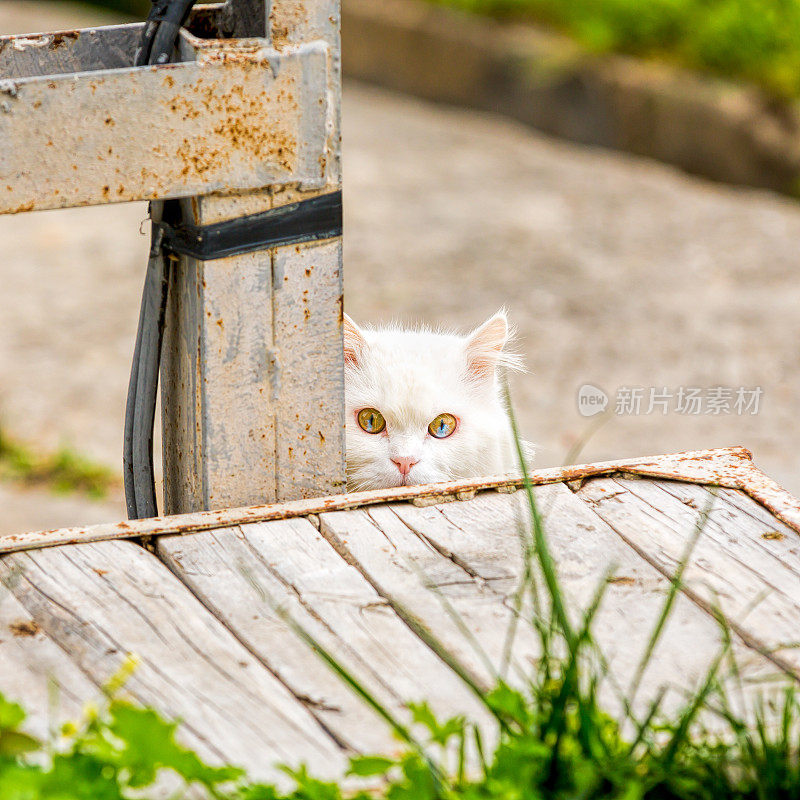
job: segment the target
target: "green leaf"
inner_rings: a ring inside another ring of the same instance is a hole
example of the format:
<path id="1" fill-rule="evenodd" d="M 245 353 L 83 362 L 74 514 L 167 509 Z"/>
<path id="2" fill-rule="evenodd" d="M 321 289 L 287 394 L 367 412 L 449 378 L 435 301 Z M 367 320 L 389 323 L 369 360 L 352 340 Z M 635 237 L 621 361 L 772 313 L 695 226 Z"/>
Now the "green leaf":
<path id="1" fill-rule="evenodd" d="M 7 700 L 4 695 L 0 694 L 0 731 L 5 730 L 14 730 L 25 720 L 26 714 L 22 706 L 14 702 Z"/>
<path id="2" fill-rule="evenodd" d="M 347 774 L 364 777 L 386 774 L 385 773 L 397 763 L 392 759 L 381 756 L 358 756 L 350 759 L 350 765 Z"/>
<path id="3" fill-rule="evenodd" d="M 39 750 L 41 746 L 40 742 L 36 739 L 22 732 L 17 731 L 5 730 L 0 733 L 0 757 L 14 757 Z"/>

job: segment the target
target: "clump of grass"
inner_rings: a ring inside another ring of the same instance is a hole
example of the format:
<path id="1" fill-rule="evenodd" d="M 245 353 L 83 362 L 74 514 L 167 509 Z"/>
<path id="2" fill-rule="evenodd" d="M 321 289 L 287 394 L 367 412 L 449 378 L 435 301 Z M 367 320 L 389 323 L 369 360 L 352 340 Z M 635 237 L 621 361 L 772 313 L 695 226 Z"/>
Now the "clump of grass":
<path id="1" fill-rule="evenodd" d="M 0 428 L 0 480 L 8 480 L 18 482 L 27 486 L 46 487 L 57 493 L 67 493 L 76 492 L 83 493 L 94 499 L 102 499 L 118 481 L 113 472 L 105 466 L 94 462 L 68 447 L 62 447 L 52 453 L 41 453 L 10 436 Z"/>
<path id="2" fill-rule="evenodd" d="M 434 0 L 443 4 L 494 17 L 524 19 L 549 24 L 570 34 L 593 52 L 617 52 L 656 58 L 750 82 L 779 97 L 800 96 L 800 0 Z"/>

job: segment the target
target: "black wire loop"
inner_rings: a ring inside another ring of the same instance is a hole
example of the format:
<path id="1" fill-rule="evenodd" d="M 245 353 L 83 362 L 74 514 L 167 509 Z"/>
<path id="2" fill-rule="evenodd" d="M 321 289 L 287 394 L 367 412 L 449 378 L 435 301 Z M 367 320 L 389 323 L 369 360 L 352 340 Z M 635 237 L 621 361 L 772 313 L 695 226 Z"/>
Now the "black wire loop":
<path id="1" fill-rule="evenodd" d="M 154 517 L 158 514 L 153 463 L 153 435 L 159 371 L 169 282 L 169 261 L 162 248 L 164 233 L 159 226 L 163 219 L 179 225 L 181 216 L 178 201 L 150 203 L 151 229 L 151 247 L 142 298 L 127 397 L 124 434 L 123 471 L 127 512 L 130 519 Z M 188 15 L 195 0 L 151 0 L 152 4 L 133 63 L 138 66 L 168 63 L 172 57 L 181 27 Z"/>

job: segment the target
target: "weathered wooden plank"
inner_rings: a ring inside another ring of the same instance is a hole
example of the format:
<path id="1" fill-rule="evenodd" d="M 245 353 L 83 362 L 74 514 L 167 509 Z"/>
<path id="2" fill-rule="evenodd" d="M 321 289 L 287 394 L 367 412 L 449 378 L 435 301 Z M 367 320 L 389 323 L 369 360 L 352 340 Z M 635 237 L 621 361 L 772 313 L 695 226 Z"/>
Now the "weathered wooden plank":
<path id="1" fill-rule="evenodd" d="M 156 557 L 131 543 L 111 542 L 58 548 L 5 557 L 0 568 L 5 576 L 12 570 L 20 571 L 11 591 L 38 624 L 94 682 L 106 682 L 126 655 L 133 652 L 140 662 L 125 690 L 138 701 L 156 707 L 169 717 L 182 719 L 181 737 L 212 761 L 242 764 L 256 777 L 278 779 L 275 762 L 308 763 L 316 773 L 336 775 L 343 767 L 341 751 L 302 704 L 208 612 Z"/>
<path id="2" fill-rule="evenodd" d="M 298 519 L 258 524 L 192 536 L 160 538 L 156 552 L 173 571 L 230 630 L 299 697 L 304 697 L 312 713 L 343 743 L 356 752 L 386 752 L 397 745 L 386 725 L 297 637 L 275 608 L 281 607 L 345 665 L 380 701 L 408 723 L 405 701 L 429 699 L 437 713 L 444 717 L 467 712 L 475 720 L 486 720 L 486 713 L 468 689 L 411 633 L 354 567 L 342 560 L 307 520 Z M 489 741 L 494 726 L 485 725 Z"/>
<path id="3" fill-rule="evenodd" d="M 223 51 L 218 43 L 192 39 L 199 60 L 165 65 L 21 79 L 3 83 L 0 95 L 3 111 L 0 115 L 0 214 L 29 210 L 219 193 L 229 194 L 279 183 L 298 182 L 312 186 L 324 185 L 327 165 L 319 159 L 327 143 L 327 56 L 324 44 L 311 43 L 283 53 L 228 41 Z M 80 124 L 75 124 L 76 107 L 80 109 Z"/>
<path id="4" fill-rule="evenodd" d="M 79 718 L 85 704 L 96 699 L 100 692 L 100 687 L 86 676 L 69 657 L 41 628 L 29 613 L 4 586 L 0 591 L 0 692 L 8 699 L 21 703 L 29 714 L 23 729 L 43 740 L 63 722 Z M 16 576 L 5 574 L 6 582 L 10 585 L 16 580 Z"/>
<path id="5" fill-rule="evenodd" d="M 668 584 L 662 576 L 617 537 L 614 531 L 564 485 L 559 484 L 536 491 L 536 495 L 550 546 L 556 559 L 562 586 L 570 600 L 569 607 L 576 612 L 589 604 L 600 581 L 613 569 L 613 574 L 594 624 L 594 635 L 619 683 L 625 687 L 633 676 L 663 603 Z M 643 677 L 641 701 L 653 696 L 662 685 L 686 688 L 696 684 L 704 675 L 722 645 L 722 636 L 718 624 L 684 597 L 679 597 L 650 665 Z M 519 518 L 512 503 L 528 504 L 523 492 L 511 499 L 498 494 L 487 494 L 478 501 L 440 506 L 440 514 L 457 529 L 451 534 L 457 557 L 485 572 L 488 568 L 481 563 L 522 563 L 519 546 L 511 537 L 498 532 L 511 530 Z M 738 641 L 734 652 L 745 673 L 754 680 L 775 673 L 775 667 Z M 684 700 L 679 690 L 667 696 L 665 707 L 675 706 Z M 399 513 L 426 515 L 426 510 L 404 509 Z"/>
<path id="6" fill-rule="evenodd" d="M 280 502 L 341 492 L 345 490 L 344 435 L 344 367 L 342 337 L 342 238 L 273 250 L 274 285 L 273 390 L 276 403 L 276 497 Z M 274 49 L 289 51 L 305 42 L 326 42 L 327 117 L 325 147 L 317 154 L 325 172 L 325 193 L 341 189 L 341 126 L 340 121 L 341 87 L 340 3 L 332 0 L 271 0 L 266 30 Z M 307 190 L 299 196 L 293 186 L 275 190 L 275 203 L 281 205 L 310 196 Z"/>
<path id="7" fill-rule="evenodd" d="M 170 286 L 177 299 L 170 310 L 164 377 L 170 396 L 164 407 L 165 504 L 168 514 L 326 495 L 344 489 L 344 455 L 341 239 L 305 243 L 202 264 L 183 257 Z M 270 23 L 271 52 L 314 52 L 318 58 L 304 60 L 301 81 L 304 92 L 285 90 L 281 101 L 292 102 L 297 124 L 293 134 L 317 172 L 272 177 L 268 192 L 236 198 L 205 197 L 187 206 L 186 217 L 201 225 L 292 203 L 341 188 L 339 168 L 339 109 L 340 93 L 338 4 L 329 0 L 315 0 L 295 5 L 286 0 L 269 5 L 273 21 L 291 6 L 291 12 L 281 17 L 292 33 L 277 35 Z M 205 43 L 198 53 L 201 60 L 214 56 Z"/>
<path id="8" fill-rule="evenodd" d="M 477 581 L 466 571 L 428 545 L 404 524 L 391 508 L 380 506 L 372 509 L 325 514 L 320 517 L 321 532 L 346 561 L 354 564 L 375 589 L 415 631 L 421 627 L 434 635 L 469 669 L 476 680 L 486 686 L 492 685 L 501 661 L 506 633 L 512 618 L 512 612 L 504 603 L 505 596 L 513 590 L 513 578 L 497 591 L 484 581 Z M 489 666 L 448 612 L 440 598 L 451 605 L 491 660 Z M 518 661 L 538 652 L 532 637 L 526 638 L 527 631 L 522 631 L 523 644 L 517 652 Z"/>
<path id="9" fill-rule="evenodd" d="M 321 515 L 322 531 L 330 541 L 368 577 L 381 595 L 408 608 L 475 669 L 481 668 L 424 584 L 429 582 L 440 587 L 494 662 L 499 663 L 506 619 L 491 616 L 473 602 L 464 602 L 463 593 L 475 597 L 475 587 L 483 586 L 488 605 L 509 604 L 508 594 L 521 572 L 522 558 L 516 527 L 522 513 L 523 494 L 511 495 L 485 494 L 470 502 L 450 503 L 425 509 L 403 506 L 371 509 L 368 516 L 364 511 Z M 561 484 L 535 490 L 572 613 L 586 606 L 610 566 L 616 569 L 595 624 L 595 634 L 619 683 L 624 687 L 633 675 L 660 610 L 668 582 L 630 548 L 587 505 Z M 643 679 L 639 702 L 652 698 L 662 685 L 687 688 L 701 679 L 723 641 L 716 622 L 685 598 L 679 597 L 654 658 Z M 736 649 L 739 662 L 752 678 L 775 673 L 775 666 L 739 643 Z M 522 624 L 515 646 L 517 664 L 538 656 L 538 646 L 527 625 Z M 390 521 L 389 512 L 410 527 L 428 544 L 427 555 Z M 446 587 L 453 569 L 470 578 L 469 588 L 457 593 Z M 681 691 L 669 692 L 665 706 L 673 707 L 682 701 Z"/>
<path id="10" fill-rule="evenodd" d="M 770 654 L 771 659 L 800 678 L 800 655 L 795 648 L 800 610 L 800 583 L 798 579 L 797 534 L 774 518 L 765 518 L 756 505 L 745 504 L 743 495 L 718 495 L 683 576 L 687 591 L 703 608 L 719 607 L 731 625 L 751 645 Z M 594 479 L 578 492 L 618 534 L 665 575 L 673 574 L 709 496 L 709 489 L 670 482 L 658 482 L 623 479 Z M 749 505 L 748 513 L 741 510 L 742 505 Z"/>
<path id="11" fill-rule="evenodd" d="M 188 513 L 183 515 L 16 534 L 0 534 L 0 553 L 77 543 L 185 533 L 238 525 L 399 501 L 434 504 L 439 499 L 463 499 L 489 489 L 511 489 L 522 486 L 521 477 L 495 476 L 418 486 L 405 486 L 273 504 Z M 723 448 L 642 459 L 630 459 L 594 464 L 535 470 L 528 475 L 533 485 L 585 480 L 588 476 L 605 475 L 623 471 L 651 477 L 654 470 L 658 475 L 698 483 L 720 483 L 720 464 L 726 473 L 722 485 L 737 487 L 742 483 L 748 483 L 747 494 L 755 483 L 761 485 L 769 479 L 752 465 L 749 452 L 741 448 Z M 783 519 L 793 519 L 798 501 L 787 493 L 774 491 L 764 506 Z M 193 361 L 197 353 L 189 348 L 178 353 L 188 365 L 186 373 L 177 372 L 178 386 L 183 379 L 195 381 Z M 799 533 L 800 526 L 789 522 Z M 179 418 L 178 423 L 185 426 L 186 421 Z"/>
<path id="12" fill-rule="evenodd" d="M 133 65 L 135 51 L 141 37 L 143 23 L 130 24 L 44 33 L 0 36 L 0 80 L 82 72 L 103 69 L 116 69 L 129 67 Z"/>

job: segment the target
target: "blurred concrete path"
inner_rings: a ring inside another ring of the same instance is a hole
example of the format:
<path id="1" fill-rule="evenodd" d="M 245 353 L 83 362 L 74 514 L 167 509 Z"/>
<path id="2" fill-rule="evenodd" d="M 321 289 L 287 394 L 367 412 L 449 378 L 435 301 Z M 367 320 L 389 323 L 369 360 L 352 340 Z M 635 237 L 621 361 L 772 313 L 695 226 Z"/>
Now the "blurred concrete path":
<path id="1" fill-rule="evenodd" d="M 513 381 L 516 404 L 526 435 L 540 446 L 539 465 L 555 465 L 593 422 L 577 413 L 578 387 L 591 382 L 613 397 L 620 387 L 763 387 L 758 415 L 660 413 L 612 416 L 583 450 L 580 461 L 737 444 L 751 447 L 760 466 L 800 495 L 800 430 L 793 420 L 800 405 L 800 204 L 770 194 L 710 184 L 643 160 L 556 142 L 500 118 L 430 105 L 365 87 L 346 86 L 344 120 L 346 308 L 361 323 L 397 319 L 468 328 L 505 304 L 517 325 L 530 373 Z M 120 461 L 124 399 L 147 246 L 139 227 L 147 212 L 143 204 L 0 217 L 0 422 L 14 434 L 46 449 L 64 443 L 117 469 Z M 0 487 L 0 531 L 47 527 L 125 516 L 121 496 L 101 504 L 20 491 L 8 483 Z M 0 31 L 94 24 L 109 17 L 63 3 L 0 3 Z"/>

